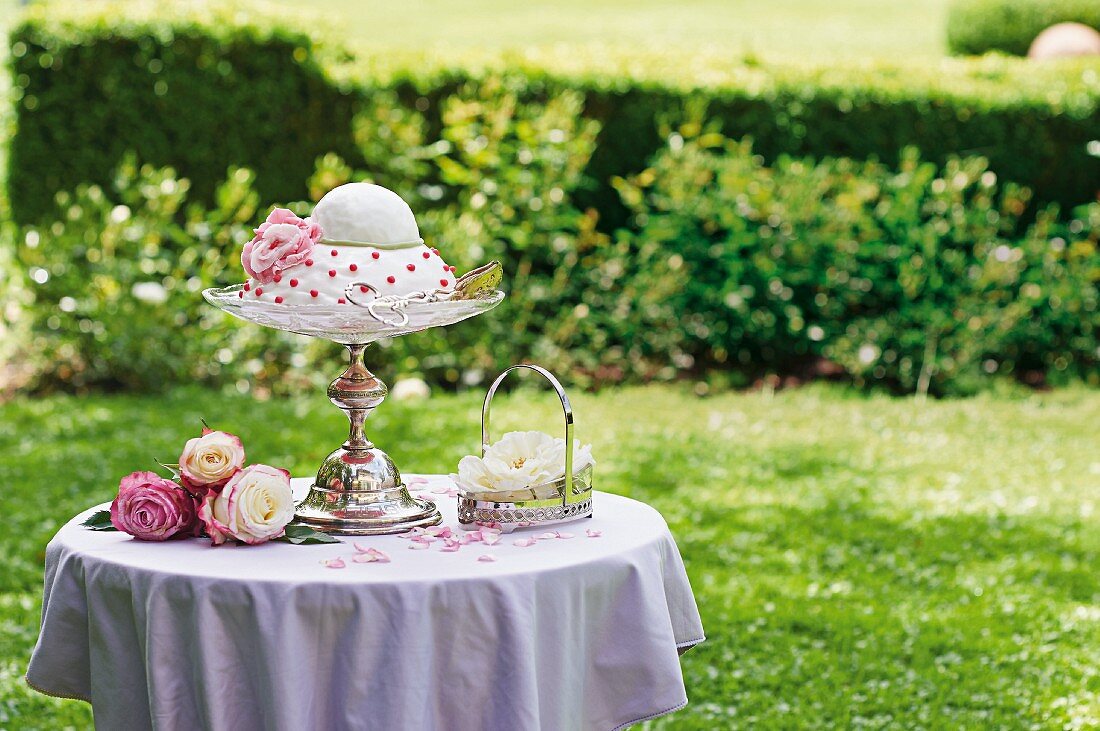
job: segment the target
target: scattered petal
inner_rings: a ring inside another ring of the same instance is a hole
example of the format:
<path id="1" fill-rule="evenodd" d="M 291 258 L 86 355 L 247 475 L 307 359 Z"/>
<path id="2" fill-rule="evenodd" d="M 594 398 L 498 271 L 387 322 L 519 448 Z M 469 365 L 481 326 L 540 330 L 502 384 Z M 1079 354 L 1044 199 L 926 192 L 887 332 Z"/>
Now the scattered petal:
<path id="1" fill-rule="evenodd" d="M 351 559 L 358 563 L 369 563 L 373 562 L 388 563 L 391 561 L 389 555 L 377 549 L 369 548 L 364 552 L 358 553 Z"/>
<path id="2" fill-rule="evenodd" d="M 407 484 L 411 486 L 416 485 L 426 484 L 430 481 L 426 478 L 421 476 L 417 476 L 409 479 Z"/>
<path id="3" fill-rule="evenodd" d="M 586 529 L 586 535 L 591 538 L 597 538 L 602 535 L 602 531 L 598 530 L 590 529 Z"/>
<path id="4" fill-rule="evenodd" d="M 545 532 L 539 535 L 538 538 L 544 540 L 548 540 L 553 539 L 559 537 L 556 531 L 551 532 Z"/>
<path id="5" fill-rule="evenodd" d="M 527 538 L 523 539 L 518 539 L 512 544 L 519 547 L 529 547 L 534 545 L 537 543 L 537 539 L 531 538 Z"/>
<path id="6" fill-rule="evenodd" d="M 374 549 L 367 547 L 363 546 L 357 542 L 353 542 L 353 547 L 357 553 L 368 553 Z"/>
<path id="7" fill-rule="evenodd" d="M 482 555 L 478 557 L 477 561 L 482 562 L 495 562 L 496 558 L 490 555 Z"/>
<path id="8" fill-rule="evenodd" d="M 341 558 L 337 557 L 332 559 L 323 560 L 321 563 L 327 568 L 336 569 L 342 569 L 346 567 L 345 562 Z"/>
<path id="9" fill-rule="evenodd" d="M 414 550 L 425 550 L 429 548 L 429 546 L 427 543 L 417 542 L 411 542 L 408 546 L 409 549 Z"/>
<path id="10" fill-rule="evenodd" d="M 574 534 L 566 532 L 556 532 L 559 539 L 570 539 L 574 537 Z"/>
<path id="11" fill-rule="evenodd" d="M 499 543 L 501 539 L 500 533 L 493 533 L 485 534 L 483 533 L 482 543 L 488 546 L 492 546 Z"/>

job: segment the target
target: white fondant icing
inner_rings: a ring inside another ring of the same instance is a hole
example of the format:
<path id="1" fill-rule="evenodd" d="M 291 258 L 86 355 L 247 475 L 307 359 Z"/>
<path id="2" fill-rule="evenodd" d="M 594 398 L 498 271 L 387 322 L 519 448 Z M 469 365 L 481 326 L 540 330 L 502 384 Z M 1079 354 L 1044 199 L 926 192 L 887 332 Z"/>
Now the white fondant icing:
<path id="1" fill-rule="evenodd" d="M 395 193 L 381 186 L 365 183 L 349 183 L 335 188 L 322 197 L 315 207 L 311 219 L 323 228 L 323 239 L 338 244 L 344 242 L 390 244 L 419 241 L 420 236 L 413 212 L 406 202 Z"/>
<path id="2" fill-rule="evenodd" d="M 359 282 L 371 285 L 380 296 L 393 295 L 406 295 L 413 292 L 438 290 L 453 291 L 456 278 L 442 257 L 425 245 L 393 250 L 380 250 L 373 247 L 351 246 L 333 246 L 321 244 L 314 248 L 311 265 L 304 263 L 285 270 L 278 281 L 264 284 L 250 278 L 244 297 L 259 297 L 268 303 L 281 296 L 284 304 L 338 304 L 340 298 L 345 298 L 345 288 Z M 369 291 L 365 294 L 356 293 L 360 303 L 371 298 Z"/>

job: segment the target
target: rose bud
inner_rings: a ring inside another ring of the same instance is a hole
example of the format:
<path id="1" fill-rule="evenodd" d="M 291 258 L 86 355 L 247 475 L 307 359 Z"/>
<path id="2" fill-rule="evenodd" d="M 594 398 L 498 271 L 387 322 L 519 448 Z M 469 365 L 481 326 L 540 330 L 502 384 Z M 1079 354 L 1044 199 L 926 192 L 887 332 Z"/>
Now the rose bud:
<path id="1" fill-rule="evenodd" d="M 192 487 L 214 489 L 221 488 L 244 464 L 245 454 L 241 440 L 236 436 L 225 432 L 205 430 L 202 436 L 188 440 L 179 458 L 180 474 L 187 485 Z"/>

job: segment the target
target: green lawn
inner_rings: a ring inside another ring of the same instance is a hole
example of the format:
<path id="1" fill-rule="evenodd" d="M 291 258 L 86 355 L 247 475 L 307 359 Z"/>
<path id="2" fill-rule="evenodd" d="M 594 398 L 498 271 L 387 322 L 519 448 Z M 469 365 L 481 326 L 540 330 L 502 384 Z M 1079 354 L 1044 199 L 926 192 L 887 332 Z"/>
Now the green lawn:
<path id="1" fill-rule="evenodd" d="M 787 58 L 808 59 L 845 57 L 932 58 L 943 56 L 947 0 L 688 0 L 680 2 L 661 0 L 564 0 L 521 3 L 508 0 L 404 0 L 324 0 L 311 5 L 312 11 L 338 27 L 351 46 L 362 51 L 544 48 L 555 45 L 611 47 L 638 54 L 658 52 L 694 52 L 702 47 L 735 58 L 747 52 L 780 60 Z M 302 7 L 286 0 L 280 2 L 289 7 Z"/>
<path id="2" fill-rule="evenodd" d="M 568 0 L 525 2 L 505 0 L 402 0 L 322 0 L 306 5 L 288 0 L 274 0 L 287 9 L 316 16 L 326 34 L 343 38 L 350 47 L 363 52 L 509 50 L 567 45 L 579 48 L 608 47 L 636 55 L 668 51 L 690 63 L 691 55 L 703 49 L 735 59 L 747 53 L 778 60 L 805 60 L 874 57 L 902 60 L 908 57 L 932 59 L 943 55 L 947 0 L 660 0 Z M 17 0 L 0 0 L 0 30 L 7 30 L 18 6 Z"/>
<path id="3" fill-rule="evenodd" d="M 729 394 L 701 400 L 680 389 L 651 387 L 575 395 L 580 436 L 596 445 L 598 487 L 648 501 L 663 512 L 680 542 L 710 639 L 683 659 L 691 702 L 688 709 L 653 725 L 660 728 L 1090 728 L 1100 723 L 1100 510 L 1100 392 L 1078 390 L 927 403 L 856 395 L 841 389 L 815 387 L 776 394 Z M 90 717 L 83 704 L 51 700 L 26 690 L 20 679 L 37 633 L 43 547 L 62 519 L 109 496 L 123 473 L 172 458 L 201 417 L 244 436 L 251 459 L 285 466 L 305 475 L 344 434 L 340 416 L 319 393 L 258 403 L 245 398 L 184 389 L 164 397 L 104 396 L 20 400 L 0 406 L 0 555 L 0 729 L 85 727 Z M 446 471 L 478 442 L 478 394 L 434 396 L 429 403 L 387 403 L 371 420 L 371 433 L 409 471 Z M 494 412 L 499 429 L 529 426 L 556 429 L 558 422 L 548 393 L 521 393 L 501 399 Z"/>

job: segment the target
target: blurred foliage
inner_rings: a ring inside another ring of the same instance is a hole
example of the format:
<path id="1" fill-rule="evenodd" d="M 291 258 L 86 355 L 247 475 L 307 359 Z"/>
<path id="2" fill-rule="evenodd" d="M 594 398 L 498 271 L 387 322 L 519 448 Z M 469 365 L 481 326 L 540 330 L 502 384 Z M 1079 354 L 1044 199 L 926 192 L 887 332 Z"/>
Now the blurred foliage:
<path id="1" fill-rule="evenodd" d="M 131 156 L 119 166 L 109 189 L 87 184 L 57 196 L 57 220 L 44 226 L 29 226 L 18 232 L 17 260 L 33 299 L 21 321 L 30 332 L 22 360 L 31 362 L 40 388 L 59 386 L 77 390 L 92 387 L 157 390 L 169 384 L 190 381 L 221 382 L 240 377 L 260 385 L 297 376 L 286 368 L 295 362 L 292 337 L 236 321 L 205 303 L 200 293 L 206 287 L 223 286 L 240 279 L 239 248 L 260 216 L 251 171 L 231 169 L 225 182 L 216 189 L 213 209 L 189 202 L 189 181 L 175 177 L 173 170 L 137 165 Z"/>
<path id="2" fill-rule="evenodd" d="M 668 147 L 645 172 L 617 184 L 633 212 L 635 227 L 620 234 L 629 240 L 636 289 L 631 356 L 669 352 L 675 365 L 758 377 L 768 373 L 836 373 L 835 364 L 861 382 L 879 382 L 905 392 L 970 394 L 991 374 L 1008 374 L 1035 383 L 1081 377 L 1097 380 L 1100 264 L 1100 202 L 1084 208 L 1067 224 L 1058 223 L 1057 208 L 1045 208 L 1021 239 L 1016 237 L 1029 192 L 1012 184 L 1001 185 L 982 158 L 951 159 L 942 169 L 907 150 L 897 170 L 874 161 L 782 157 L 769 167 L 747 142 L 733 142 L 694 123 L 670 134 Z"/>
<path id="3" fill-rule="evenodd" d="M 381 92 L 395 90 L 406 115 L 423 116 L 426 133 L 434 139 L 442 127 L 446 100 L 462 85 L 488 85 L 503 72 L 517 79 L 506 91 L 527 102 L 571 92 L 581 95 L 583 116 L 599 122 L 602 130 L 585 172 L 594 185 L 577 199 L 581 207 L 597 209 L 602 231 L 613 231 L 627 216 L 608 180 L 641 171 L 661 143 L 659 120 L 677 113 L 688 99 L 706 98 L 728 137 L 753 136 L 756 151 L 770 160 L 781 154 L 877 158 L 894 165 L 903 146 L 917 146 L 928 160 L 942 164 L 951 154 L 982 154 L 1001 178 L 1031 187 L 1037 200 L 1075 205 L 1095 198 L 1100 160 L 1086 151 L 1099 122 L 1100 79 L 1087 63 L 1038 68 L 1002 59 L 910 64 L 765 65 L 753 59 L 672 59 L 654 48 L 653 57 L 623 61 L 579 53 L 485 58 L 473 53 L 457 66 L 400 54 L 349 64 L 341 53 L 300 29 L 314 25 L 232 5 L 224 9 L 204 4 L 135 13 L 131 5 L 48 3 L 35 6 L 13 32 L 11 60 L 19 125 L 11 150 L 9 188 L 15 216 L 23 223 L 36 221 L 51 207 L 53 194 L 88 181 L 102 186 L 127 149 L 135 151 L 142 162 L 172 167 L 192 182 L 192 191 L 206 203 L 229 165 L 251 168 L 263 203 L 303 198 L 313 160 L 332 151 L 354 168 L 362 166 L 353 117 Z M 399 136 L 374 140 L 400 166 L 410 150 Z"/>
<path id="4" fill-rule="evenodd" d="M 1032 42 L 1044 29 L 1061 22 L 1077 22 L 1100 30 L 1100 3 L 1095 0 L 953 0 L 948 12 L 947 35 L 949 51 L 956 54 L 981 54 L 994 51 L 1026 57 Z"/>
<path id="5" fill-rule="evenodd" d="M 842 375 L 907 393 L 970 394 L 999 374 L 1035 384 L 1097 379 L 1100 202 L 1082 208 L 1066 222 L 1049 205 L 1027 226 L 1028 190 L 999 180 L 982 158 L 952 159 L 942 168 L 907 151 L 897 168 L 874 161 L 780 157 L 770 165 L 745 142 L 731 141 L 704 123 L 703 105 L 687 113 L 697 120 L 666 130 L 667 145 L 644 172 L 615 182 L 632 219 L 611 237 L 598 231 L 596 214 L 576 204 L 600 129 L 578 114 L 581 96 L 572 91 L 527 103 L 514 91 L 523 78 L 504 76 L 480 85 L 463 84 L 445 102 L 438 137 L 417 115 L 396 114 L 392 93 L 381 94 L 355 121 L 363 157 L 379 174 L 354 169 L 333 153 L 319 158 L 310 183 L 319 190 L 353 179 L 373 179 L 398 189 L 420 209 L 421 233 L 463 271 L 493 258 L 504 262 L 509 297 L 493 316 L 380 344 L 370 358 L 381 373 L 418 371 L 434 383 L 474 386 L 509 363 L 534 359 L 583 385 L 704 375 L 714 382 L 739 386 L 770 375 Z M 152 388 L 193 379 L 272 388 L 332 372 L 334 347 L 317 341 L 297 350 L 291 337 L 231 319 L 200 300 L 200 289 L 237 280 L 239 247 L 261 215 L 249 171 L 231 169 L 211 208 L 190 202 L 187 180 L 126 159 L 109 191 L 86 185 L 57 197 L 56 222 L 19 231 L 18 262 L 34 295 L 29 318 L 41 386 Z M 389 158 L 378 144 L 388 136 L 410 146 L 409 157 Z M 304 215 L 308 203 L 288 203 Z"/>

